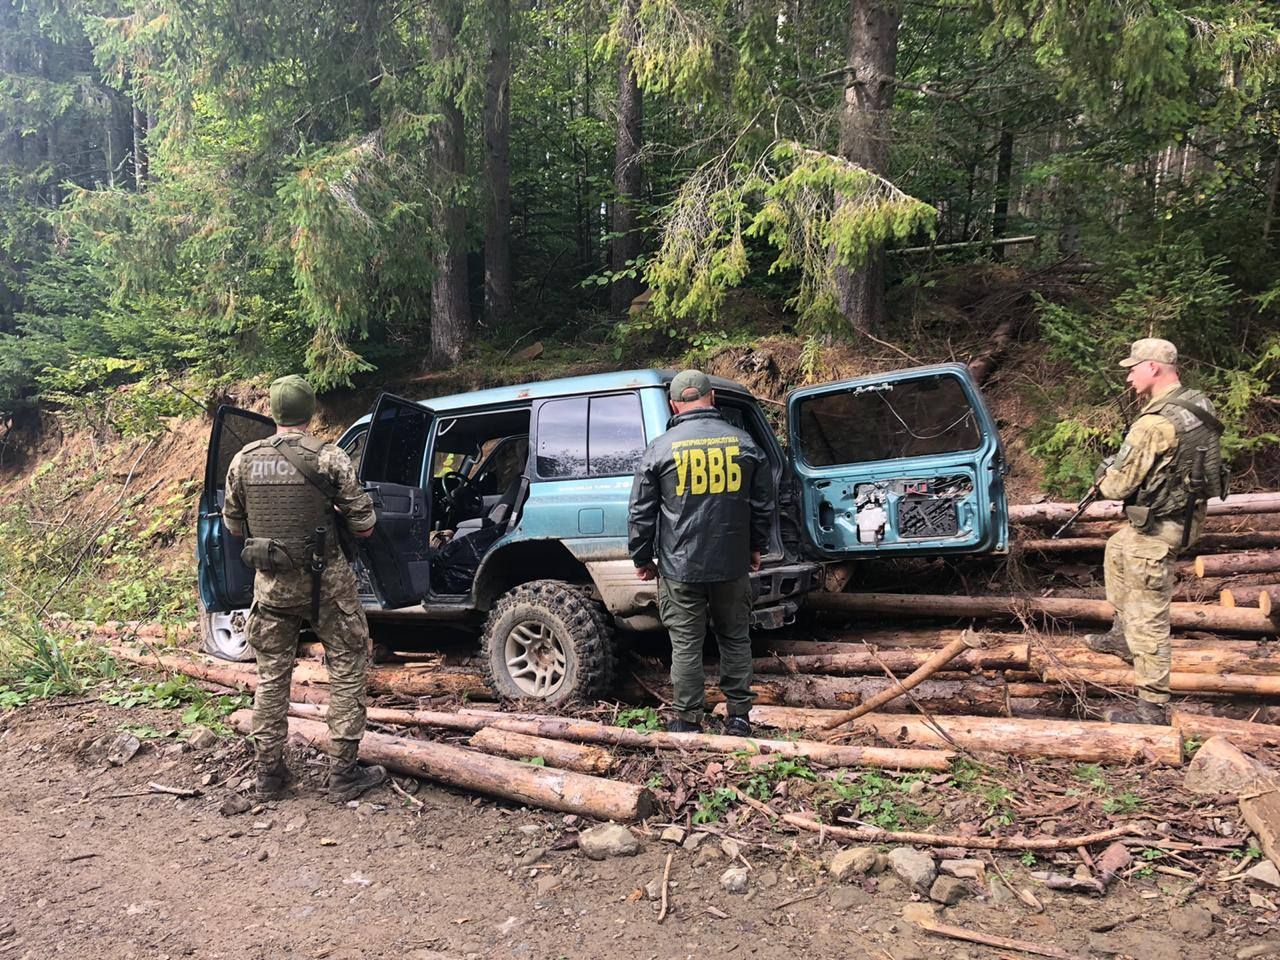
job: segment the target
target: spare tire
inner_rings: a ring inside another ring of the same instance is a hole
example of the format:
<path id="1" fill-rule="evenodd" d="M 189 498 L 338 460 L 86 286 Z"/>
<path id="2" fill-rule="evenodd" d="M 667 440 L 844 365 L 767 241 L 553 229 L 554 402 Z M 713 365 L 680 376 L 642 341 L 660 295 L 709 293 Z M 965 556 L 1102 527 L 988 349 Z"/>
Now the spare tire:
<path id="1" fill-rule="evenodd" d="M 580 586 L 557 580 L 538 580 L 517 586 L 501 596 L 486 620 L 482 638 L 483 660 L 489 685 L 500 698 L 514 700 L 536 700 L 551 708 L 573 700 L 589 701 L 607 693 L 611 682 L 614 633 L 611 620 L 601 604 L 587 596 Z"/>
<path id="2" fill-rule="evenodd" d="M 198 620 L 202 649 L 213 656 L 230 661 L 241 662 L 254 660 L 254 654 L 247 641 L 246 629 L 248 609 L 239 609 L 226 612 L 212 612 L 207 610 L 201 600 L 198 605 Z"/>

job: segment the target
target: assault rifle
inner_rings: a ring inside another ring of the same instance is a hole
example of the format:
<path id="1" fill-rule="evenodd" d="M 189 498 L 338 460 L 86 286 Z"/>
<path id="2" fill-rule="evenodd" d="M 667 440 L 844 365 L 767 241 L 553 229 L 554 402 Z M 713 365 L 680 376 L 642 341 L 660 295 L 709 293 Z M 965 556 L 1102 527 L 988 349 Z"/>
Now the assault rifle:
<path id="1" fill-rule="evenodd" d="M 1198 504 L 1204 497 L 1206 485 L 1205 464 L 1208 447 L 1199 446 L 1195 449 L 1192 469 L 1188 484 L 1188 497 L 1184 513 L 1181 545 L 1180 549 L 1184 550 L 1188 547 L 1195 515 Z"/>
<path id="2" fill-rule="evenodd" d="M 311 615 L 310 624 L 313 632 L 318 630 L 322 575 L 326 567 L 327 528 L 323 526 L 317 526 L 314 531 L 312 543 L 312 554 L 310 560 L 310 568 L 312 579 L 311 604 Z"/>
<path id="3" fill-rule="evenodd" d="M 1100 487 L 1102 476 L 1099 476 L 1078 503 L 1075 511 L 1056 531 L 1052 536 L 1052 540 L 1060 538 L 1066 530 L 1079 520 L 1086 510 L 1100 496 Z"/>

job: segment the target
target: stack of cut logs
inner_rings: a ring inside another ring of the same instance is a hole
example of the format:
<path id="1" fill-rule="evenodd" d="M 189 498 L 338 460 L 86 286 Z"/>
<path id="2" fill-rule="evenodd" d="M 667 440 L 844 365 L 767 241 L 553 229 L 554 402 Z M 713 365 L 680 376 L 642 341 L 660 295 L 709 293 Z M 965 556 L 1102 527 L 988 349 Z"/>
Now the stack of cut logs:
<path id="1" fill-rule="evenodd" d="M 1209 505 L 1208 530 L 1181 569 L 1177 600 L 1172 606 L 1174 710 L 1169 727 L 1108 724 L 1084 718 L 1133 691 L 1132 669 L 1121 660 L 1088 650 L 1079 635 L 1109 623 L 1114 613 L 1097 588 L 1054 589 L 1035 597 L 858 593 L 812 594 L 813 628 L 757 637 L 755 722 L 802 734 L 799 740 L 647 732 L 572 718 L 471 709 L 444 711 L 420 698 L 484 701 L 492 697 L 479 669 L 467 662 L 456 666 L 438 654 L 410 654 L 402 662 L 369 669 L 369 692 L 418 709 L 370 709 L 371 722 L 397 728 L 425 727 L 469 736 L 464 746 L 374 732 L 364 741 L 366 758 L 401 771 L 525 803 L 616 820 L 646 816 L 653 803 L 644 788 L 608 778 L 618 749 L 683 750 L 744 755 L 750 765 L 800 755 L 817 767 L 873 766 L 907 770 L 944 770 L 959 751 L 1108 763 L 1181 764 L 1184 740 L 1227 734 L 1239 747 L 1280 747 L 1280 726 L 1257 721 L 1280 717 L 1280 621 L 1272 620 L 1270 576 L 1280 583 L 1280 549 L 1244 553 L 1245 548 L 1280 547 L 1280 533 L 1221 529 L 1235 517 L 1280 512 L 1280 494 L 1254 494 Z M 1060 524 L 1074 507 L 1066 503 L 1011 507 L 1020 532 L 1013 547 L 1027 561 L 1079 554 L 1097 568 L 1106 536 L 1117 525 L 1118 504 L 1095 504 L 1069 539 L 1039 539 L 1026 531 Z M 116 643 L 116 655 L 153 667 L 188 674 L 219 689 L 256 687 L 254 668 L 175 653 L 139 652 Z M 323 747 L 328 676 L 322 664 L 304 658 L 294 672 L 294 738 Z M 651 704 L 670 700 L 670 682 L 662 662 L 633 657 L 613 693 L 622 701 Z M 709 698 L 723 713 L 715 663 L 707 664 Z M 103 639 L 120 641 L 152 631 L 98 628 Z M 236 714 L 233 725 L 247 732 L 248 715 Z M 546 767 L 518 761 L 539 756 Z"/>

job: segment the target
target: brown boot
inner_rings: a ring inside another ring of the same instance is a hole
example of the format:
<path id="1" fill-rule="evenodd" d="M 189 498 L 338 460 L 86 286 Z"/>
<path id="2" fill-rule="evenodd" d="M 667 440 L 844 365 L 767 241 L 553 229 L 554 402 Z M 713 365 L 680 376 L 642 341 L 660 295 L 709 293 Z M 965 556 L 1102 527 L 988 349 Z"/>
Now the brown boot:
<path id="1" fill-rule="evenodd" d="M 1169 725 L 1165 704 L 1140 699 L 1131 707 L 1113 708 L 1103 712 L 1103 717 L 1107 722 L 1132 724 Z"/>
<path id="2" fill-rule="evenodd" d="M 291 773 L 282 759 L 271 763 L 259 763 L 255 786 L 255 798 L 260 801 L 277 800 L 284 796 L 293 778 Z"/>
<path id="3" fill-rule="evenodd" d="M 1119 657 L 1127 663 L 1133 664 L 1134 658 L 1125 640 L 1122 627 L 1113 626 L 1106 634 L 1089 634 L 1084 636 L 1084 643 L 1090 650 Z"/>
<path id="4" fill-rule="evenodd" d="M 384 783 L 387 779 L 387 772 L 384 767 L 376 765 L 362 766 L 354 761 L 344 762 L 336 760 L 329 775 L 328 798 L 335 803 L 343 803 L 356 799 L 372 788 Z"/>

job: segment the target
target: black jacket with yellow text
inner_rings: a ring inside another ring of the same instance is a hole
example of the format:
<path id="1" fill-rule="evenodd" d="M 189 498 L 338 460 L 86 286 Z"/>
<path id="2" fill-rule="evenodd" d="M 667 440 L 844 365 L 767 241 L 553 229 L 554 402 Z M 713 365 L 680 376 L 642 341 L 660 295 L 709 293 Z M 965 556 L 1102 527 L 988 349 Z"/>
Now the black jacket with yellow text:
<path id="1" fill-rule="evenodd" d="M 768 552 L 774 505 L 773 479 L 767 458 L 747 432 L 728 423 L 716 409 L 698 409 L 672 418 L 666 431 L 649 444 L 634 477 L 629 514 L 629 551 L 637 568 L 655 560 L 661 576 L 686 583 L 734 580 L 748 571 L 751 551 Z"/>

